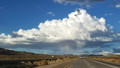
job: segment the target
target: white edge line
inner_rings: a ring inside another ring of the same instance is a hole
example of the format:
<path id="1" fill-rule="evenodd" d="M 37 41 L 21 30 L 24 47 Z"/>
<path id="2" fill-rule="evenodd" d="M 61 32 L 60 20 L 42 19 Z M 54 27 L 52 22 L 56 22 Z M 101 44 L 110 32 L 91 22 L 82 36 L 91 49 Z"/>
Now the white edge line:
<path id="1" fill-rule="evenodd" d="M 84 59 L 83 60 L 89 67 L 90 64 Z"/>

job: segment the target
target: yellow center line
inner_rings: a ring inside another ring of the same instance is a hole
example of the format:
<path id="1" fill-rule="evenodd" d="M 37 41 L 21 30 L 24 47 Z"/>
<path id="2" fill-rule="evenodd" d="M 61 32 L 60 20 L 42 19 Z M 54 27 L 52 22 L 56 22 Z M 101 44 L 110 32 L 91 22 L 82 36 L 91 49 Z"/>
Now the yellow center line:
<path id="1" fill-rule="evenodd" d="M 73 62 L 68 64 L 63 68 L 66 68 L 70 66 Z"/>
<path id="2" fill-rule="evenodd" d="M 76 61 L 72 62 L 66 65 L 64 68 L 68 68 L 69 66 L 75 62 Z"/>

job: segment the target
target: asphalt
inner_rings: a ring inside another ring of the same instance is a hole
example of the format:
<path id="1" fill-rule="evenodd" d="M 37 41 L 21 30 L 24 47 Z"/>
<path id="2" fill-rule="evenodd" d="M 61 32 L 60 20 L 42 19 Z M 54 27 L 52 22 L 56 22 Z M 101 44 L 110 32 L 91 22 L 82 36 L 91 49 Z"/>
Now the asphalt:
<path id="1" fill-rule="evenodd" d="M 66 68 L 70 65 L 76 61 L 78 60 L 76 59 L 73 60 L 65 62 L 62 63 L 51 68 Z"/>
<path id="2" fill-rule="evenodd" d="M 79 59 L 67 67 L 68 68 L 120 68 L 120 65 L 118 64 L 111 63 L 107 62 L 98 61 L 89 59 L 82 58 L 80 59 Z"/>

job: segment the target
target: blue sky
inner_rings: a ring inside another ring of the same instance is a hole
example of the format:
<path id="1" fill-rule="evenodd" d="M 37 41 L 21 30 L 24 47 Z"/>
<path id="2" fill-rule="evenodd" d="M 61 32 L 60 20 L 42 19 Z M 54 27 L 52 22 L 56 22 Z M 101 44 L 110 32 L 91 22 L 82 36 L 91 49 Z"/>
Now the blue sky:
<path id="1" fill-rule="evenodd" d="M 120 7 L 116 7 L 116 5 L 119 5 L 119 3 L 115 3 L 114 5 L 112 0 L 104 0 L 101 2 L 97 1 L 92 3 L 92 0 L 89 1 L 91 1 L 90 5 L 88 2 L 87 4 L 85 3 L 81 5 L 80 5 L 81 3 L 79 1 L 81 0 L 78 0 L 78 2 L 79 3 L 74 2 L 77 0 L 73 0 L 72 2 L 68 2 L 64 0 L 60 0 L 64 2 L 62 3 L 58 3 L 60 2 L 56 0 L 56 3 L 55 0 L 0 0 L 0 34 L 5 33 L 6 35 L 10 34 L 11 36 L 13 31 L 17 32 L 20 29 L 27 30 L 32 29 L 34 28 L 39 29 L 38 25 L 41 23 L 43 23 L 47 20 L 59 19 L 68 18 L 68 14 L 69 14 L 79 8 L 86 10 L 91 16 L 97 16 L 95 17 L 99 18 L 103 17 L 106 21 L 106 27 L 108 23 L 111 26 L 113 26 L 113 31 L 117 33 L 118 32 L 120 32 Z M 15 49 L 13 46 L 13 48 L 9 46 L 11 49 L 20 50 L 30 51 L 25 48 L 16 47 Z M 40 53 L 42 52 L 47 53 L 51 52 L 51 48 L 50 47 L 50 51 L 48 47 L 48 52 L 45 51 L 44 49 L 40 51 Z M 36 49 L 32 50 L 35 52 L 39 51 L 39 49 L 35 50 Z M 55 47 L 54 50 L 52 52 L 54 54 Z M 5 44 L 4 43 L 6 49 L 7 48 Z M 1 47 L 5 47 L 3 46 L 1 45 Z M 61 54 L 63 53 L 59 53 L 57 54 Z M 114 48 L 113 46 L 111 49 Z M 119 45 L 116 46 L 119 47 Z M 85 7 L 88 6 L 90 7 Z M 75 52 L 74 50 L 73 53 Z M 78 51 L 79 53 L 79 50 Z"/>
<path id="2" fill-rule="evenodd" d="M 120 9 L 119 8 L 115 8 L 115 5 L 110 3 L 103 3 L 92 5 L 90 9 L 88 9 L 84 6 L 76 5 L 75 3 L 74 5 L 68 4 L 67 5 L 55 3 L 51 0 L 38 0 L 32 1 L 34 0 L 0 0 L 0 5 L 4 8 L 0 9 L 0 20 L 1 18 L 0 23 L 1 23 L 0 28 L 0 33 L 8 33 L 6 34 L 13 32 L 11 31 L 16 31 L 20 29 L 20 28 L 25 29 L 36 28 L 36 27 L 40 22 L 44 22 L 46 20 L 57 19 L 61 19 L 65 17 L 67 17 L 68 14 L 73 11 L 77 8 L 83 8 L 87 10 L 88 10 L 89 13 L 94 16 L 100 17 L 104 17 L 106 19 L 107 23 L 108 23 L 114 26 L 118 26 L 117 27 L 113 27 L 118 30 L 119 30 L 118 25 L 119 24 L 118 21 L 120 20 L 119 13 Z M 47 12 L 52 12 L 56 15 L 54 16 L 47 15 Z M 114 15 L 109 16 L 105 16 L 105 14 L 111 14 L 111 13 Z"/>

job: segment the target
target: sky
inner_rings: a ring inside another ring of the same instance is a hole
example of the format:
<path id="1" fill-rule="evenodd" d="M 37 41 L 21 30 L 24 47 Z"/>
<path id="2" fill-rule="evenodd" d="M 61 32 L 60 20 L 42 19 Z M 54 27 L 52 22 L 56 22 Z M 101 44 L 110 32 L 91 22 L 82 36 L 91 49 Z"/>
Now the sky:
<path id="1" fill-rule="evenodd" d="M 24 51 L 36 53 L 51 54 L 73 54 L 77 55 L 84 54 L 100 54 L 104 55 L 113 54 L 120 54 L 120 4 L 120 0 L 0 0 L 0 47 L 3 48 L 10 49 L 18 51 Z"/>

